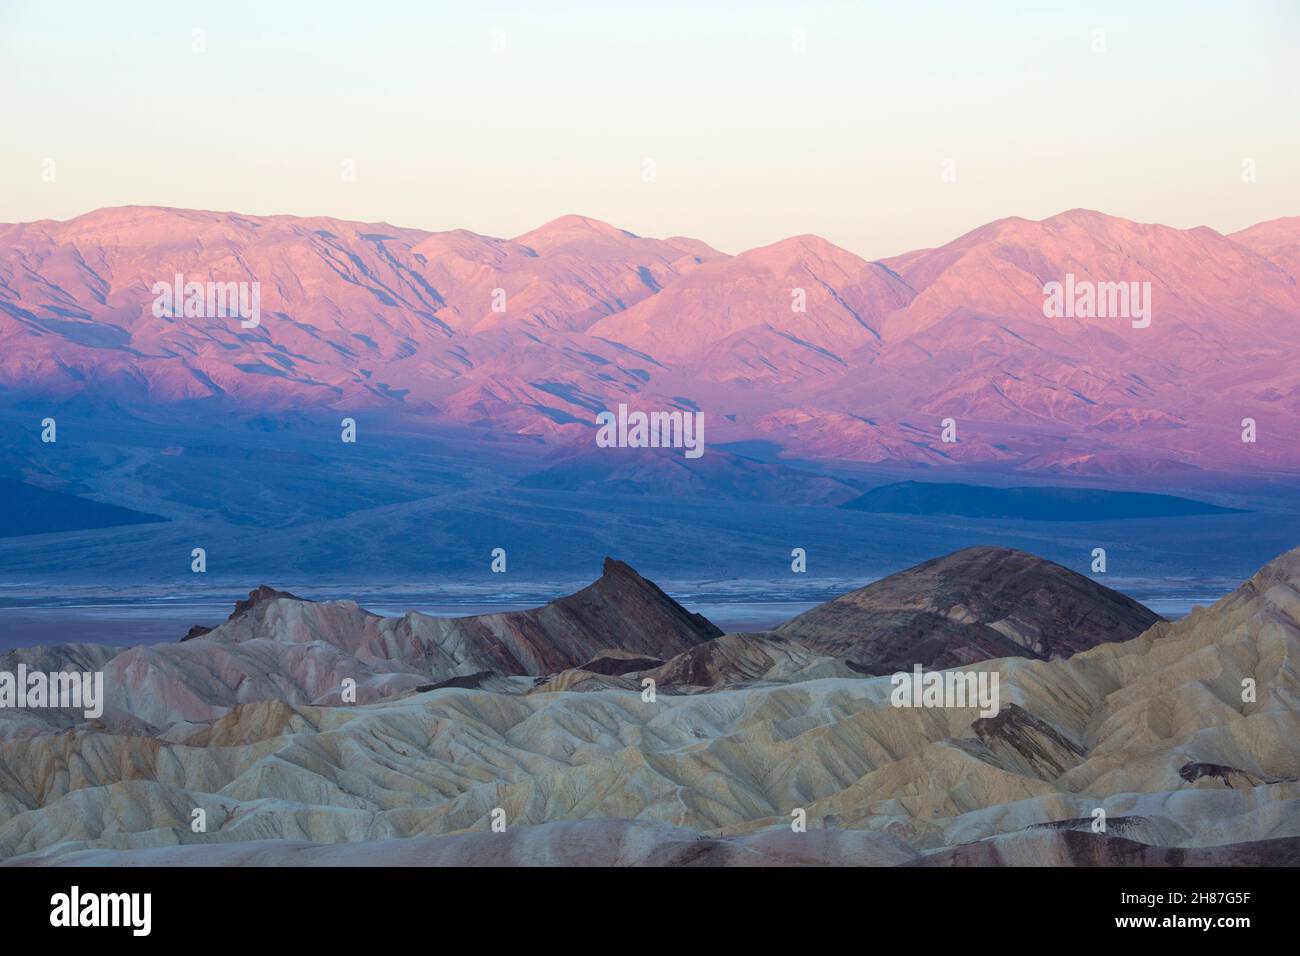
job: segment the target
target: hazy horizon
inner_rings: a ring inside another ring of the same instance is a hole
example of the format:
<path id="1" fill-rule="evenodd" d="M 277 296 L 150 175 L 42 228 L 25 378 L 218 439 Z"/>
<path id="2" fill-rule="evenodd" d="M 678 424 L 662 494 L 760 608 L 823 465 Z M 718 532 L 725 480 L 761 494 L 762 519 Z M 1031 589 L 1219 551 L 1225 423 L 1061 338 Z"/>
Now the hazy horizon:
<path id="1" fill-rule="evenodd" d="M 792 11 L 767 2 L 737 14 L 670 3 L 644 19 L 620 10 L 576 7 L 543 11 L 505 2 L 436 11 L 405 4 L 330 19 L 325 5 L 145 4 L 125 31 L 118 11 L 82 3 L 78 14 L 20 1 L 0 19 L 0 73 L 23 144 L 0 157 L 0 221 L 66 219 L 100 207 L 133 204 L 337 218 L 512 237 L 565 214 L 583 214 L 647 236 L 689 235 L 731 253 L 811 232 L 869 259 L 935 246 L 996 218 L 1039 219 L 1076 207 L 1185 229 L 1204 224 L 1226 234 L 1300 209 L 1300 130 L 1276 118 L 1297 111 L 1300 6 L 1272 3 L 1243 19 L 1223 3 L 1159 4 L 1134 12 L 1115 2 L 990 13 L 952 4 L 848 8 L 816 2 Z"/>
<path id="2" fill-rule="evenodd" d="M 601 219 L 578 210 L 563 213 L 510 235 L 488 233 L 466 224 L 436 229 L 412 222 L 362 219 L 352 219 L 327 212 L 309 213 L 283 212 L 255 212 L 244 209 L 225 209 L 166 206 L 152 203 L 128 203 L 120 205 L 93 207 L 65 217 L 48 217 L 12 222 L 0 222 L 0 225 L 30 225 L 42 222 L 64 223 L 104 210 L 137 208 L 222 215 L 251 216 L 263 219 L 286 217 L 297 219 L 328 219 L 427 232 L 431 234 L 463 230 L 493 239 L 512 240 L 562 219 L 578 217 L 625 229 L 625 224 Z M 938 241 L 935 246 L 900 249 L 873 257 L 863 257 L 874 261 L 888 259 L 945 245 L 991 223 L 1013 219 L 1020 219 L 1031 222 L 1043 222 L 1071 212 L 1093 212 L 1115 219 L 1122 219 L 1142 225 L 1156 225 L 1190 229 L 1208 227 L 1225 236 L 1265 223 L 1300 217 L 1300 211 L 1282 211 L 1235 229 L 1222 229 L 1206 222 L 1186 227 L 1176 227 L 1164 222 L 1147 222 L 1113 214 L 1104 209 L 1096 209 L 1076 206 L 1059 210 L 1037 218 L 1008 214 L 972 226 L 968 229 Z M 714 248 L 725 255 L 734 256 L 803 235 L 817 235 L 805 231 L 775 238 L 769 243 L 741 248 Z M 681 232 L 652 235 L 626 230 L 639 237 L 659 239 L 683 238 L 698 239 L 702 237 Z"/>

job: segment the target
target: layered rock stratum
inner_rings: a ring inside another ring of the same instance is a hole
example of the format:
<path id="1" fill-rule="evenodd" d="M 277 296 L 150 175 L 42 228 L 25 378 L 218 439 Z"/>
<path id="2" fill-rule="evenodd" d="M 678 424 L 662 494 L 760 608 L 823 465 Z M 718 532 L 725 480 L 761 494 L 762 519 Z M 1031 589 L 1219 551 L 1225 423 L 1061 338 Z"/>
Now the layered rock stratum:
<path id="1" fill-rule="evenodd" d="M 100 721 L 39 724 L 8 710 L 0 750 L 0 857 L 13 864 L 233 863 L 1074 865 L 1294 863 L 1300 830 L 1300 548 L 1275 559 L 1229 596 L 1176 622 L 1157 621 L 1138 635 L 1043 660 L 1022 653 L 970 663 L 965 669 L 998 676 L 1002 701 L 994 717 L 972 708 L 893 707 L 889 676 L 868 676 L 782 635 L 722 635 L 612 564 L 594 588 L 513 622 L 518 631 L 547 626 L 569 638 L 574 662 L 546 675 L 487 673 L 474 658 L 440 687 L 430 680 L 355 703 L 303 699 L 305 674 L 321 689 L 343 671 L 318 672 L 336 656 L 344 670 L 369 654 L 375 683 L 419 675 L 381 669 L 404 662 L 364 610 L 278 598 L 261 601 L 208 635 L 158 651 L 198 648 L 199 656 L 147 682 L 154 701 L 130 695 Z M 150 674 L 139 648 L 120 653 L 84 646 L 16 652 L 34 663 L 105 668 L 107 685 Z M 196 661 L 241 653 L 224 664 L 259 686 L 254 700 L 241 688 L 206 718 L 192 713 L 212 670 Z M 608 591 L 626 593 L 659 623 L 657 645 Z M 312 662 L 290 680 L 270 647 Z M 597 628 L 608 648 L 579 655 L 588 627 Z M 206 832 L 191 830 L 195 809 L 206 811 Z M 644 680 L 654 673 L 658 693 L 649 698 Z M 454 631 L 472 645 L 478 630 Z"/>

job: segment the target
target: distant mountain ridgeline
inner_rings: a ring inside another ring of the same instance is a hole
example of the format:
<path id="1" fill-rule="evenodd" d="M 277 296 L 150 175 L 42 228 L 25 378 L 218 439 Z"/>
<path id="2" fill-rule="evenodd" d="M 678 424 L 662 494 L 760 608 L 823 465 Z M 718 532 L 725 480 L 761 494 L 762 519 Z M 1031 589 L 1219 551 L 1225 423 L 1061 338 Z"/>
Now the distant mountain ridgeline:
<path id="1" fill-rule="evenodd" d="M 94 529 L 166 521 L 164 517 L 43 488 L 12 479 L 0 478 L 0 538 Z"/>
<path id="2" fill-rule="evenodd" d="M 1300 443 L 1284 439 L 1300 430 L 1295 355 L 1300 346 L 1300 294 L 1294 254 L 1300 217 L 1273 221 L 1229 236 L 1204 228 L 1184 230 L 1075 209 L 1036 222 L 1010 216 L 938 246 L 871 263 L 814 235 L 797 236 L 731 256 L 689 238 L 649 239 L 582 216 L 565 216 L 512 239 L 336 220 L 143 207 L 101 209 L 68 221 L 0 225 L 0 390 L 46 398 L 79 394 L 160 407 L 217 400 L 258 412 L 311 409 L 355 415 L 392 410 L 415 424 L 470 426 L 496 440 L 519 439 L 561 445 L 584 436 L 598 413 L 625 403 L 642 410 L 688 408 L 704 414 L 710 443 L 773 442 L 790 458 L 947 467 L 977 464 L 1029 474 L 1135 477 L 1199 471 L 1300 474 Z M 178 316 L 156 306 L 153 288 L 257 283 L 260 318 L 253 328 L 197 303 Z M 1087 289 L 1149 284 L 1141 323 L 1087 309 L 1045 313 L 1045 287 L 1061 282 Z M 959 425 L 959 441 L 940 441 L 941 421 Z M 1247 418 L 1259 441 L 1242 440 Z"/>
<path id="3" fill-rule="evenodd" d="M 775 463 L 765 463 L 714 448 L 699 459 L 661 453 L 658 449 L 630 448 L 610 454 L 604 449 L 581 450 L 521 479 L 518 487 L 527 489 L 687 499 L 707 496 L 724 500 L 785 502 L 789 504 L 835 506 L 855 498 L 859 488 L 842 480 Z"/>
<path id="4" fill-rule="evenodd" d="M 867 508 L 840 507 L 856 499 L 875 500 L 883 483 L 937 479 L 936 469 L 791 460 L 756 446 L 711 447 L 695 460 L 674 449 L 596 449 L 589 433 L 559 449 L 518 435 L 495 440 L 473 427 L 388 420 L 377 412 L 357 412 L 357 443 L 340 441 L 340 413 L 284 411 L 247 416 L 200 407 L 88 406 L 83 400 L 20 402 L 0 397 L 0 478 L 168 520 L 102 521 L 83 531 L 70 502 L 58 520 L 0 540 L 0 579 L 65 583 L 82 577 L 145 584 L 192 582 L 191 551 L 202 546 L 208 553 L 208 581 L 234 587 L 253 577 L 299 587 L 401 582 L 423 589 L 573 578 L 615 549 L 649 573 L 672 581 L 791 579 L 791 549 L 808 553 L 808 578 L 872 578 L 940 551 L 984 542 L 1033 551 L 1080 571 L 1094 546 L 1107 547 L 1115 574 L 1236 578 L 1300 537 L 1300 503 L 1295 484 L 1250 485 L 1217 477 L 1176 486 L 1192 504 L 1153 507 L 1106 529 L 1091 525 L 1116 519 L 1113 507 L 1070 512 L 1078 520 L 1060 521 L 1051 513 L 985 507 L 986 517 L 960 516 L 951 493 L 935 508 L 903 507 L 896 498 Z M 982 469 L 958 467 L 943 472 L 969 487 L 997 478 Z M 1166 491 L 1172 484 L 1111 482 L 1105 484 L 1126 503 L 1123 490 Z M 39 425 L 48 414 L 59 420 L 58 444 L 42 445 Z M 488 555 L 498 546 L 509 551 L 508 575 L 492 574 Z M 16 495 L 5 513 L 30 521 Z M 67 537 L 58 541 L 37 535 L 57 530 Z"/>
<path id="5" fill-rule="evenodd" d="M 1192 499 L 1162 494 L 1065 487 L 989 487 L 958 483 L 932 483 L 905 481 L 875 488 L 841 506 L 847 509 L 867 512 L 922 515 L 951 515 L 964 517 L 1037 521 L 1103 521 L 1232 514 L 1243 513 L 1244 509 L 1228 508 Z"/>

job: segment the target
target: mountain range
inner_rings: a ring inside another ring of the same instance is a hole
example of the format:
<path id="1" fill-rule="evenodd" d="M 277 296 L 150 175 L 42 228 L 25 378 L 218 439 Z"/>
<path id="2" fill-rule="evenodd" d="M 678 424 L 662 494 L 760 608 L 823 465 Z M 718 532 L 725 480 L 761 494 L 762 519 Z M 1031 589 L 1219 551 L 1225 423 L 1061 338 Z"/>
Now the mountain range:
<path id="1" fill-rule="evenodd" d="M 493 438 L 590 448 L 596 413 L 623 403 L 644 410 L 703 411 L 708 444 L 762 441 L 790 459 L 967 466 L 1077 476 L 1156 476 L 1198 469 L 1239 474 L 1300 471 L 1300 379 L 1294 359 L 1300 346 L 1300 217 L 1273 220 L 1227 236 L 1205 227 L 1183 230 L 1075 209 L 1037 222 L 1013 217 L 992 222 L 939 247 L 870 262 L 815 236 L 799 236 L 732 256 L 689 238 L 649 239 L 581 216 L 565 216 L 512 239 L 314 218 L 120 206 L 66 220 L 0 225 L 0 386 L 12 397 L 90 397 L 127 406 L 232 408 L 265 413 L 312 410 L 468 427 Z M 237 318 L 155 315 L 153 287 L 179 275 L 187 282 L 259 282 L 260 321 L 247 329 Z M 1072 283 L 1150 283 L 1150 325 L 1139 328 L 1126 317 L 1047 317 L 1044 286 Z M 1246 418 L 1256 422 L 1257 442 L 1241 441 Z M 956 442 L 942 441 L 943 420 L 954 420 Z"/>

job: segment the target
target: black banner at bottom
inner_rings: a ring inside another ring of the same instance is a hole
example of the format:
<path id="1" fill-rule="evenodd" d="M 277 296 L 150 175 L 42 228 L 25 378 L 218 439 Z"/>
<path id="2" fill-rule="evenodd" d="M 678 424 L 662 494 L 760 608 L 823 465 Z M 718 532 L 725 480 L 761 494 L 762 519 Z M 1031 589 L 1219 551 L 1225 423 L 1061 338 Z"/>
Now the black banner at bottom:
<path id="1" fill-rule="evenodd" d="M 374 942 L 413 929 L 477 933 L 519 930 L 530 934 L 563 927 L 589 932 L 645 933 L 654 938 L 716 938 L 729 944 L 747 938 L 769 942 L 773 931 L 822 933 L 832 925 L 870 930 L 872 941 L 917 940 L 917 934 L 1046 934 L 1018 938 L 1071 940 L 1104 937 L 1199 936 L 1229 945 L 1242 934 L 1278 932 L 1296 925 L 1294 868 L 1123 869 L 913 869 L 645 869 L 209 868 L 147 869 L 0 868 L 0 891 L 7 929 L 129 941 L 232 943 L 243 941 L 338 944 Z"/>

